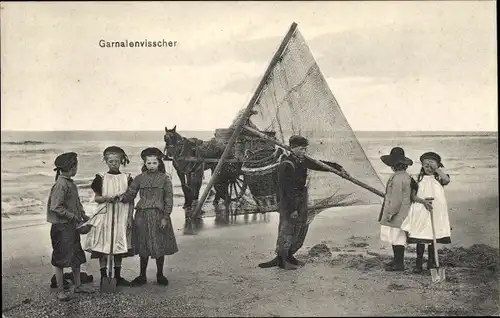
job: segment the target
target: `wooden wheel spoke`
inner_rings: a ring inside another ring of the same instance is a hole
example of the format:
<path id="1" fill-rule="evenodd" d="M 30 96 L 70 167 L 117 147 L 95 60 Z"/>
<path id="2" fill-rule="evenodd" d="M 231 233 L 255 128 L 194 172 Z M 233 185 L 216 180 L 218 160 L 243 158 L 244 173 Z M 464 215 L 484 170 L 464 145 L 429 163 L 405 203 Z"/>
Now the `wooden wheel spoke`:
<path id="1" fill-rule="evenodd" d="M 232 198 L 232 188 L 230 185 L 229 194 L 228 198 L 231 200 Z"/>
<path id="2" fill-rule="evenodd" d="M 234 183 L 230 184 L 232 185 L 232 188 L 234 188 L 235 196 L 235 200 L 238 196 L 238 192 L 236 186 L 236 184 Z"/>
<path id="3" fill-rule="evenodd" d="M 238 183 L 240 182 L 235 182 L 235 186 L 236 186 L 241 190 L 239 191 L 243 190 L 243 188 L 242 184 Z"/>

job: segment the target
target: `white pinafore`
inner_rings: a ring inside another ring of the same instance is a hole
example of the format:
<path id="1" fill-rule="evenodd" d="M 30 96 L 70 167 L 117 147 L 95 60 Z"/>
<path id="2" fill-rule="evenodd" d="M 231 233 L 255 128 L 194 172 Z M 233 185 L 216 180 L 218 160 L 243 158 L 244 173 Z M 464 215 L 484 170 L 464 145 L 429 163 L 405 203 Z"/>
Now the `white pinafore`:
<path id="1" fill-rule="evenodd" d="M 90 252 L 98 252 L 106 254 L 110 253 L 111 233 L 112 207 L 112 203 L 102 203 L 97 206 L 96 211 L 97 215 L 94 216 L 90 222 L 93 226 L 89 233 L 87 234 L 85 251 Z M 128 203 L 115 202 L 114 236 L 113 254 L 118 254 L 127 253 L 131 246 L 131 239 L 130 230 L 127 230 L 127 220 L 130 209 L 133 209 L 133 205 Z M 129 174 L 122 173 L 117 175 L 105 173 L 102 176 L 102 196 L 114 196 L 122 194 L 127 191 Z"/>
<path id="2" fill-rule="evenodd" d="M 447 202 L 446 200 L 443 186 L 432 176 L 425 175 L 419 183 L 419 187 L 417 196 L 423 199 L 430 197 L 435 198 L 432 202 L 435 228 L 436 234 L 436 239 L 439 239 L 451 236 L 451 230 Z M 431 222 L 431 214 L 421 203 L 413 203 L 407 217 L 402 224 L 401 228 L 409 233 L 409 238 L 432 240 L 433 238 Z"/>

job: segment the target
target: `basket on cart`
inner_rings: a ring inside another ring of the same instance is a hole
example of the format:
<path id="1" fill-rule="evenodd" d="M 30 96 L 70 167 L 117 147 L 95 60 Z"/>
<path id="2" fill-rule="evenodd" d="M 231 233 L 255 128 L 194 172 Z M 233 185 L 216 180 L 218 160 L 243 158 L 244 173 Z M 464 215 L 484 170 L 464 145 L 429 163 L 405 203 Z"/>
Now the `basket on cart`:
<path id="1" fill-rule="evenodd" d="M 241 133 L 236 140 L 234 146 L 232 154 L 234 157 L 243 161 L 248 152 L 248 151 L 252 152 L 263 149 L 272 149 L 274 152 L 274 144 L 259 137 L 252 135 Z M 216 141 L 226 146 L 229 140 L 234 132 L 234 129 L 228 128 L 230 129 L 215 129 L 215 137 Z M 275 132 L 264 132 L 267 136 L 274 138 L 275 136 Z"/>
<path id="2" fill-rule="evenodd" d="M 244 162 L 241 170 L 244 176 L 245 182 L 248 186 L 253 197 L 260 211 L 263 212 L 277 211 L 278 207 L 276 192 L 277 188 L 278 168 L 282 152 L 280 148 L 276 149 L 261 149 L 254 152 L 251 152 Z"/>

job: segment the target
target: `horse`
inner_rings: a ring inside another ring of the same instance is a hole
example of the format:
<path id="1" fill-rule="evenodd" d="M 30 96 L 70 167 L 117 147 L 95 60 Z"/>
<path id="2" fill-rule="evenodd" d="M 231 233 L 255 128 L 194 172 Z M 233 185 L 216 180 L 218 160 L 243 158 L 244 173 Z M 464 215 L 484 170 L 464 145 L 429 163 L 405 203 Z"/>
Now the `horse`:
<path id="1" fill-rule="evenodd" d="M 195 138 L 187 138 L 180 135 L 176 130 L 176 125 L 171 129 L 165 128 L 165 136 L 164 134 L 165 148 L 164 150 L 167 160 L 172 160 L 174 168 L 180 180 L 185 199 L 184 208 L 191 208 L 193 203 L 198 200 L 204 174 L 205 170 L 211 170 L 213 176 L 217 163 L 207 162 L 202 162 L 201 159 L 219 159 L 224 151 L 224 146 L 217 143 L 214 138 L 209 141 L 205 141 Z M 232 166 L 225 164 L 214 184 L 215 192 L 214 205 L 218 204 L 221 198 L 228 204 L 227 192 L 229 185 L 229 180 L 236 172 Z M 201 161 L 191 161 L 184 159 L 187 157 L 197 157 Z"/>

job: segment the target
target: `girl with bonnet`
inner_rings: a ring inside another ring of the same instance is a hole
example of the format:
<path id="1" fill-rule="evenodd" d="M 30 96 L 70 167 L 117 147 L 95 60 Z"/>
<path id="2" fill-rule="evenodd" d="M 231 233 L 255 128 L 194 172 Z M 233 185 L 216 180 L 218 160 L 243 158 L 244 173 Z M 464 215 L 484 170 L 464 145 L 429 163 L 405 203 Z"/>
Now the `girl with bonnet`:
<path id="1" fill-rule="evenodd" d="M 98 205 L 96 210 L 96 214 L 91 222 L 93 226 L 87 235 L 86 246 L 86 251 L 90 252 L 93 259 L 97 258 L 99 261 L 101 276 L 101 284 L 104 277 L 107 277 L 107 256 L 110 252 L 111 242 L 112 205 L 115 205 L 114 233 L 113 246 L 115 276 L 118 286 L 129 286 L 130 282 L 121 277 L 121 272 L 122 258 L 133 255 L 131 241 L 131 235 L 133 212 L 133 203 L 125 203 L 117 202 L 117 197 L 126 191 L 133 180 L 129 173 L 123 173 L 119 170 L 121 165 L 126 165 L 130 162 L 124 150 L 116 146 L 112 146 L 105 149 L 103 153 L 104 161 L 108 167 L 108 172 L 101 174 L 97 174 L 91 185 L 91 187 L 95 194 L 95 201 Z"/>
<path id="2" fill-rule="evenodd" d="M 388 155 L 381 156 L 382 162 L 391 167 L 394 173 L 390 177 L 387 183 L 385 197 L 379 217 L 379 221 L 381 225 L 381 231 L 380 236 L 381 240 L 387 242 L 392 245 L 394 260 L 385 266 L 387 271 L 404 271 L 404 257 L 406 241 L 406 232 L 400 228 L 402 224 L 409 212 L 411 205 L 411 193 L 412 188 L 416 188 L 416 183 L 413 179 L 407 172 L 407 168 L 413 164 L 412 160 L 406 157 L 403 149 L 399 147 L 394 147 Z"/>
<path id="3" fill-rule="evenodd" d="M 438 154 L 433 152 L 426 152 L 420 158 L 422 166 L 418 178 L 418 191 L 414 190 L 415 199 L 415 203 L 412 205 L 408 216 L 402 224 L 402 229 L 408 232 L 408 243 L 417 243 L 417 252 L 416 267 L 414 272 L 418 273 L 422 272 L 423 256 L 425 249 L 425 244 L 428 244 L 428 252 L 427 269 L 435 267 L 434 250 L 431 217 L 433 218 L 436 234 L 436 242 L 443 244 L 451 244 L 451 229 L 446 198 L 445 197 L 444 188 L 450 181 L 450 176 L 443 171 L 444 167 Z"/>
<path id="4" fill-rule="evenodd" d="M 139 286 L 147 283 L 146 273 L 149 257 L 156 259 L 157 271 L 157 282 L 161 285 L 168 285 L 168 280 L 164 275 L 163 268 L 166 255 L 172 255 L 178 251 L 178 248 L 170 216 L 173 206 L 173 188 L 170 176 L 166 173 L 162 151 L 156 148 L 146 148 L 141 153 L 141 157 L 144 162 L 142 169 L 142 173 L 135 178 L 126 192 L 120 196 L 121 202 L 133 202 L 138 193 L 140 194 L 140 199 L 136 206 L 136 211 L 134 221 L 133 242 L 136 253 L 140 255 L 140 275 L 132 281 L 133 286 Z"/>

